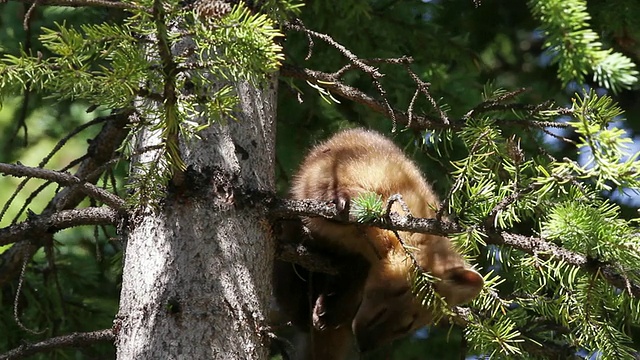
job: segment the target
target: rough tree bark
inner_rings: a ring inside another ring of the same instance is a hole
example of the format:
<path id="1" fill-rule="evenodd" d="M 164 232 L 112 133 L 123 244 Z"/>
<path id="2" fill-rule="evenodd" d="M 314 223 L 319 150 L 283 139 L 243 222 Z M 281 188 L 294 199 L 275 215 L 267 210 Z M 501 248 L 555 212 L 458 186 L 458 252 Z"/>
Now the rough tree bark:
<path id="1" fill-rule="evenodd" d="M 171 188 L 159 210 L 143 209 L 129 220 L 120 308 L 116 323 L 117 359 L 267 359 L 266 319 L 271 291 L 270 277 L 273 253 L 273 243 L 263 210 L 244 200 L 247 191 L 274 191 L 274 153 L 275 129 L 274 125 L 276 85 L 275 78 L 266 89 L 256 89 L 244 83 L 237 85 L 241 109 L 236 120 L 215 124 L 199 133 L 199 138 L 182 145 L 182 156 L 189 169 L 185 174 L 184 185 Z M 154 134 L 148 131 L 137 146 L 153 144 Z"/>

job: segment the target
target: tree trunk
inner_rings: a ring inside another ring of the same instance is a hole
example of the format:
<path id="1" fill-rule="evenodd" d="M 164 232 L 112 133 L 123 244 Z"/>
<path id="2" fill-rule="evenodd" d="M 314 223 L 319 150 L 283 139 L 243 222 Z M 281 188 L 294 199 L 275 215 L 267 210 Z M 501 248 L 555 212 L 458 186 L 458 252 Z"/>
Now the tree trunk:
<path id="1" fill-rule="evenodd" d="M 129 221 L 120 307 L 116 326 L 119 330 L 116 342 L 118 359 L 266 359 L 268 341 L 265 330 L 271 289 L 270 277 L 273 257 L 273 241 L 263 212 L 253 204 L 241 201 L 243 195 L 238 191 L 274 191 L 274 159 L 276 82 L 274 78 L 265 89 L 257 89 L 245 83 L 237 85 L 241 108 L 236 120 L 213 124 L 198 134 L 200 138 L 181 145 L 182 156 L 188 167 L 183 186 L 172 188 L 158 210 L 142 209 Z M 154 133 L 148 130 L 139 143 L 141 147 L 153 143 Z"/>

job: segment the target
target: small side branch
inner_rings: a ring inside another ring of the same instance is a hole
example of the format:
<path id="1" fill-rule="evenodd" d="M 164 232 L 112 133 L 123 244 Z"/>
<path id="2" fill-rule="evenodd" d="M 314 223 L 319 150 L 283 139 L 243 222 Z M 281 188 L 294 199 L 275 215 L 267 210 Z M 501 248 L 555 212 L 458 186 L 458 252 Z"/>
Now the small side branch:
<path id="1" fill-rule="evenodd" d="M 67 347 L 84 347 L 93 345 L 100 342 L 113 342 L 115 338 L 114 333 L 112 329 L 105 329 L 91 332 L 73 333 L 61 336 L 50 338 L 43 341 L 31 344 L 24 344 L 12 350 L 0 355 L 0 360 L 14 360 L 26 358 L 35 354 Z"/>
<path id="2" fill-rule="evenodd" d="M 337 42 L 327 34 L 320 33 L 310 30 L 309 30 L 300 24 L 289 23 L 285 25 L 285 29 L 298 31 L 322 40 L 326 42 L 335 48 L 355 66 L 364 72 L 371 75 L 374 79 L 378 79 L 384 76 L 376 69 L 376 68 L 365 63 L 343 45 Z"/>
<path id="3" fill-rule="evenodd" d="M 36 216 L 32 216 L 28 219 L 22 222 L 0 229 L 0 246 L 9 244 L 28 239 L 33 239 L 42 238 L 38 234 L 46 233 L 50 234 L 67 228 L 84 225 L 103 225 L 116 224 L 118 217 L 118 211 L 107 207 L 90 207 L 81 209 L 65 210 L 55 213 L 49 216 L 44 215 Z"/>

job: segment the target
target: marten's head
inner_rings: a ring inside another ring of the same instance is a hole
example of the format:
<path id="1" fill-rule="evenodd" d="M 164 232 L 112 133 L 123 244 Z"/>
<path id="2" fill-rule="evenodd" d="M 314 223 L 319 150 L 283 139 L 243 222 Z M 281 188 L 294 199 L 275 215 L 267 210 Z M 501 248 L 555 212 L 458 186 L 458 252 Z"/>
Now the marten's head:
<path id="1" fill-rule="evenodd" d="M 362 301 L 352 323 L 352 328 L 360 350 L 365 352 L 408 334 L 433 321 L 433 311 L 423 306 L 411 290 L 410 275 L 413 269 L 413 261 L 409 259 L 403 248 L 391 251 L 388 256 L 370 269 L 364 288 Z M 414 234 L 410 236 L 429 237 L 420 241 L 418 247 L 429 246 L 428 257 L 419 257 L 425 254 L 424 249 L 415 253 L 419 265 L 440 280 L 433 285 L 439 295 L 443 297 L 450 308 L 470 301 L 478 295 L 483 286 L 483 279 L 479 273 L 467 267 L 458 253 L 452 250 L 448 238 L 420 234 Z"/>

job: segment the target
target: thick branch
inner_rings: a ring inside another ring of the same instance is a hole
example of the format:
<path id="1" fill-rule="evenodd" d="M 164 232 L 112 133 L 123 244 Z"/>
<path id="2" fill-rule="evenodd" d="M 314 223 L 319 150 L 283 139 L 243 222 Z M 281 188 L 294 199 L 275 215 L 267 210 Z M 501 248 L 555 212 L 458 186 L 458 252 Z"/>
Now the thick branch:
<path id="1" fill-rule="evenodd" d="M 39 239 L 43 233 L 50 234 L 61 230 L 67 228 L 84 225 L 102 225 L 115 224 L 119 215 L 116 210 L 106 207 L 90 207 L 81 209 L 65 210 L 53 214 L 49 216 L 45 215 L 33 216 L 22 222 L 0 229 L 0 246 L 28 239 Z"/>
<path id="2" fill-rule="evenodd" d="M 270 215 L 275 218 L 293 218 L 301 216 L 309 216 L 322 217 L 333 220 L 347 223 L 360 224 L 355 217 L 349 215 L 349 219 L 345 219 L 343 214 L 337 212 L 334 203 L 311 200 L 300 200 L 272 199 L 270 206 Z M 364 224 L 391 230 L 404 231 L 414 231 L 439 235 L 446 235 L 452 233 L 464 231 L 463 229 L 455 224 L 450 222 L 442 222 L 434 219 L 407 217 L 391 212 L 388 219 L 377 219 Z"/>
<path id="3" fill-rule="evenodd" d="M 74 333 L 47 339 L 37 343 L 29 344 L 24 344 L 4 354 L 0 354 L 0 360 L 11 360 L 22 359 L 35 354 L 39 353 L 67 347 L 73 347 L 73 348 L 90 346 L 100 342 L 112 342 L 116 338 L 112 329 L 106 329 L 91 332 Z"/>
<path id="4" fill-rule="evenodd" d="M 394 230 L 425 233 L 437 235 L 445 235 L 465 230 L 457 224 L 446 221 L 439 221 L 432 219 L 405 217 L 392 212 L 388 219 L 376 220 L 364 223 L 357 222 L 355 218 L 351 217 L 347 220 L 336 211 L 335 207 L 332 203 L 310 200 L 297 201 L 293 200 L 269 199 L 268 204 L 271 216 L 278 218 L 289 218 L 299 216 L 317 216 L 341 222 L 374 226 L 385 229 Z M 553 258 L 581 268 L 590 273 L 601 273 L 605 280 L 615 287 L 628 290 L 633 297 L 640 298 L 640 285 L 631 281 L 619 272 L 614 264 L 605 264 L 588 258 L 584 255 L 570 251 L 544 239 L 503 232 L 493 232 L 489 237 L 489 243 L 497 245 L 506 245 L 530 254 L 543 258 Z"/>
<path id="5" fill-rule="evenodd" d="M 281 231 L 284 233 L 275 235 L 278 239 L 276 257 L 281 260 L 294 263 L 302 266 L 311 271 L 334 274 L 339 271 L 340 265 L 331 258 L 315 252 L 303 246 L 309 234 L 303 233 L 300 221 L 297 222 L 298 229 Z M 596 271 L 583 255 L 574 253 L 542 239 L 532 238 L 520 235 L 503 232 L 489 239 L 491 243 L 510 246 L 528 253 L 543 257 L 554 257 L 573 265 L 582 267 L 588 271 Z M 267 198 L 266 202 L 270 209 L 270 215 L 279 218 L 296 218 L 300 216 L 319 216 L 336 221 L 348 223 L 356 223 L 355 218 L 346 219 L 338 213 L 333 203 L 310 200 L 297 201 L 274 198 Z M 401 216 L 396 213 L 391 212 L 388 220 L 377 220 L 366 224 L 381 228 L 443 235 L 463 231 L 461 227 L 451 222 Z M 536 337 L 533 333 L 526 336 L 525 342 L 520 345 L 525 351 L 550 358 L 567 359 L 574 358 L 575 349 L 570 346 L 559 344 Z M 615 286 L 625 288 L 626 281 L 617 273 L 613 267 L 607 265 L 600 268 L 606 279 Z M 454 307 L 456 315 L 449 319 L 461 327 L 466 326 L 470 318 L 472 309 L 464 307 Z M 637 296 L 637 286 L 634 286 L 633 295 Z M 296 224 L 292 222 L 287 224 L 295 228 Z M 291 220 L 281 220 L 287 222 Z"/>
<path id="6" fill-rule="evenodd" d="M 339 264 L 337 264 L 331 258 L 314 253 L 301 244 L 296 245 L 288 243 L 283 244 L 279 242 L 276 249 L 276 258 L 283 261 L 293 263 L 301 266 L 310 271 L 334 275 L 338 274 Z"/>

